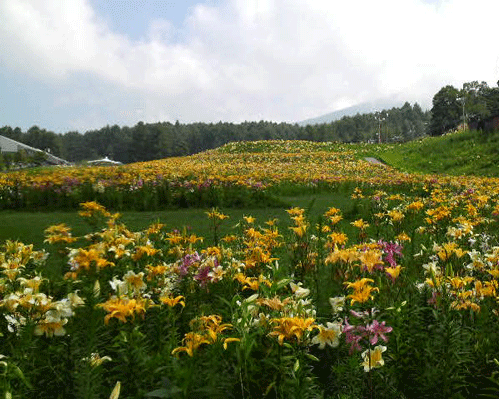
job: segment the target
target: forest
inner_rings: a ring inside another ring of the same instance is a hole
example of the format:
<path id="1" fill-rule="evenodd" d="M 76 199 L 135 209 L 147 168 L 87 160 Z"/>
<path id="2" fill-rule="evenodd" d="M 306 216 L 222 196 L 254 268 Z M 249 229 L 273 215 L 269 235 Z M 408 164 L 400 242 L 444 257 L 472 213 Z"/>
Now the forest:
<path id="1" fill-rule="evenodd" d="M 215 123 L 196 123 L 186 124 L 165 122 L 153 123 L 138 122 L 134 127 L 106 126 L 100 129 L 87 131 L 82 134 L 74 130 L 64 134 L 52 132 L 34 125 L 25 132 L 20 129 L 7 126 L 0 128 L 1 135 L 45 151 L 49 150 L 52 154 L 72 162 L 95 159 L 107 156 L 111 159 L 125 163 L 145 161 L 168 157 L 189 155 L 221 146 L 229 142 L 278 139 L 287 140 L 295 140 L 353 142 L 381 142 L 407 141 L 425 135 L 430 118 L 430 112 L 422 110 L 418 103 L 412 105 L 407 102 L 401 107 L 379 112 L 345 117 L 339 120 L 326 124 L 301 126 L 294 124 L 265 121 L 236 123 L 221 122 Z"/>

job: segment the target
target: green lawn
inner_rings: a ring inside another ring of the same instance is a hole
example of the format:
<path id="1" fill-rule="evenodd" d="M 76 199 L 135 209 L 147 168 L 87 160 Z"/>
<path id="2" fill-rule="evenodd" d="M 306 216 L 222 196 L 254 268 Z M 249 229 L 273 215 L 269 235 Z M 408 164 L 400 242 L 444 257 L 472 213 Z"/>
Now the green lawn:
<path id="1" fill-rule="evenodd" d="M 37 249 L 43 247 L 44 231 L 48 227 L 55 224 L 64 223 L 72 228 L 73 236 L 81 236 L 92 231 L 91 227 L 78 215 L 77 211 L 63 212 L 37 212 L 3 211 L 0 214 L 0 242 L 7 240 L 17 240 L 27 243 L 33 243 Z M 122 213 L 121 221 L 132 231 L 139 231 L 158 221 L 165 224 L 168 229 L 181 229 L 185 227 L 192 230 L 196 234 L 211 240 L 210 222 L 206 214 L 209 209 L 189 208 L 165 211 L 145 212 L 127 211 Z M 329 207 L 333 206 L 341 209 L 344 213 L 352 211 L 352 202 L 348 193 L 343 192 L 339 193 L 322 193 L 280 197 L 291 207 L 300 207 L 306 209 L 310 221 L 315 223 L 318 219 Z M 278 218 L 281 230 L 286 229 L 289 224 L 289 218 L 285 207 L 277 208 L 237 208 L 220 209 L 221 212 L 228 215 L 229 219 L 224 222 L 221 227 L 221 235 L 229 234 L 236 231 L 235 226 L 242 220 L 243 216 L 254 216 L 260 225 L 268 220 Z"/>

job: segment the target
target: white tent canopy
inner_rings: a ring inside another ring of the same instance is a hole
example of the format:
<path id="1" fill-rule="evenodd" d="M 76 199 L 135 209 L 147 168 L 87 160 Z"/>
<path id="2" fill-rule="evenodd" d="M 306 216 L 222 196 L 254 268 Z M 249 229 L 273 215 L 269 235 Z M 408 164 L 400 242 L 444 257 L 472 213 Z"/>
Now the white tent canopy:
<path id="1" fill-rule="evenodd" d="M 105 156 L 104 158 L 96 160 L 88 161 L 87 163 L 91 164 L 102 165 L 122 165 L 122 163 L 121 162 L 112 160 Z"/>

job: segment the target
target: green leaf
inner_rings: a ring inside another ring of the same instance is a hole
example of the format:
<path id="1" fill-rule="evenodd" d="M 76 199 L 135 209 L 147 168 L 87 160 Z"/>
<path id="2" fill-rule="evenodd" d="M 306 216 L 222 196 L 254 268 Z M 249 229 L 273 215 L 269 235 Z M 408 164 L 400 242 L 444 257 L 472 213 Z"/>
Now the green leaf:
<path id="1" fill-rule="evenodd" d="M 276 383 L 275 381 L 271 383 L 267 388 L 265 392 L 264 396 L 267 396 L 271 390 L 275 387 Z"/>
<path id="2" fill-rule="evenodd" d="M 13 369 L 14 375 L 16 375 L 28 388 L 32 388 L 31 384 L 29 382 L 25 377 L 22 371 L 19 367 L 12 365 L 11 366 Z"/>
<path id="3" fill-rule="evenodd" d="M 305 353 L 305 356 L 311 360 L 314 361 L 319 362 L 320 360 L 315 356 L 309 353 Z"/>
<path id="4" fill-rule="evenodd" d="M 295 372 L 297 372 L 298 371 L 300 367 L 300 363 L 299 359 L 297 359 L 294 365 L 293 370 Z"/>

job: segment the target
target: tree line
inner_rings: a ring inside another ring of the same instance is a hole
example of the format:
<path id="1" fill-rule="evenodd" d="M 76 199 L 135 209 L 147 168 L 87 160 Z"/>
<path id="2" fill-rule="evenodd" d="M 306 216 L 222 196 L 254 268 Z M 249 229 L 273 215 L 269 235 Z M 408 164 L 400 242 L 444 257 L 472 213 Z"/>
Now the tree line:
<path id="1" fill-rule="evenodd" d="M 0 128 L 0 134 L 33 147 L 50 152 L 54 155 L 72 162 L 97 159 L 105 156 L 124 163 L 144 161 L 168 157 L 189 155 L 221 146 L 229 142 L 277 139 L 296 140 L 352 142 L 403 142 L 412 140 L 429 134 L 435 136 L 454 130 L 461 125 L 474 129 L 487 129 L 489 120 L 494 117 L 499 117 L 499 80 L 497 87 L 489 87 L 486 82 L 471 81 L 463 84 L 462 88 L 458 89 L 451 85 L 444 86 L 434 95 L 431 110 L 423 111 L 418 103 L 411 104 L 407 102 L 401 107 L 395 107 L 376 112 L 346 116 L 338 120 L 328 123 L 301 126 L 297 124 L 271 122 L 267 121 L 235 123 L 222 122 L 216 123 L 197 123 L 185 124 L 165 122 L 153 123 L 138 122 L 134 127 L 112 125 L 82 133 L 71 131 L 64 134 L 53 132 L 34 125 L 25 132 L 18 127 L 14 128 L 7 126 Z"/>
<path id="2" fill-rule="evenodd" d="M 430 111 L 423 111 L 419 105 L 406 102 L 402 107 L 385 110 L 380 112 L 344 117 L 334 122 L 315 125 L 301 126 L 297 124 L 268 122 L 270 121 L 234 123 L 221 122 L 217 123 L 197 123 L 185 124 L 165 122 L 157 123 L 137 123 L 134 127 L 106 126 L 97 130 L 90 130 L 82 134 L 76 131 L 71 131 L 64 134 L 57 133 L 35 126 L 24 132 L 19 127 L 13 128 L 6 126 L 0 128 L 1 135 L 42 150 L 49 151 L 54 155 L 72 162 L 95 159 L 106 156 L 117 161 L 127 163 L 157 159 L 168 157 L 189 155 L 221 146 L 229 142 L 277 139 L 292 140 L 355 142 L 378 142 L 407 141 L 425 135 L 430 118 Z"/>
<path id="3" fill-rule="evenodd" d="M 458 89 L 451 85 L 448 85 L 440 89 L 433 97 L 431 113 L 431 121 L 429 130 L 429 134 L 436 136 L 458 128 L 459 125 L 466 126 L 472 129 L 481 130 L 486 130 L 493 127 L 486 124 L 492 117 L 499 117 L 499 80 L 496 87 L 491 87 L 485 82 L 472 81 L 463 84 L 462 88 Z"/>

